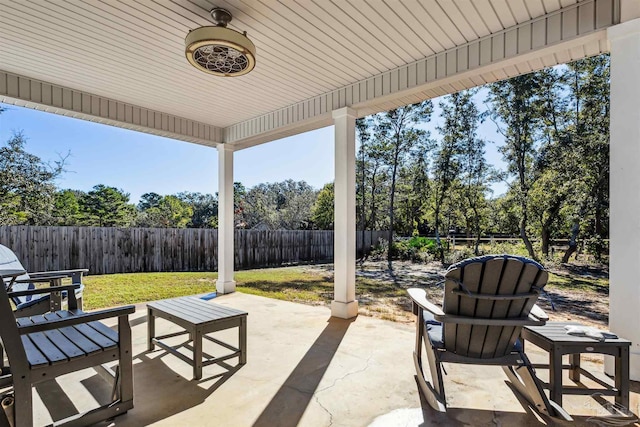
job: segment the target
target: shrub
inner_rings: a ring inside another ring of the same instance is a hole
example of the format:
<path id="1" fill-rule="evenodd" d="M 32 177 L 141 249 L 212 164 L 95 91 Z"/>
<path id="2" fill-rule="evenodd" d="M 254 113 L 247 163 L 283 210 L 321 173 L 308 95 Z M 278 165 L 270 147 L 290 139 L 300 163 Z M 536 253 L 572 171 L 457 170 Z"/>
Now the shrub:
<path id="1" fill-rule="evenodd" d="M 377 244 L 371 248 L 369 255 L 372 259 L 376 260 L 385 259 L 387 254 L 388 245 L 388 241 L 382 238 L 379 238 Z"/>
<path id="2" fill-rule="evenodd" d="M 493 245 L 489 245 L 487 253 L 492 254 L 509 254 L 521 256 L 528 257 L 528 252 L 523 242 L 495 242 Z"/>
<path id="3" fill-rule="evenodd" d="M 474 252 L 473 248 L 463 247 L 461 249 L 457 249 L 453 251 L 446 254 L 445 257 L 445 263 L 449 264 L 453 264 L 468 258 L 474 257 L 476 256 Z"/>
<path id="4" fill-rule="evenodd" d="M 419 262 L 425 262 L 431 260 L 437 252 L 437 245 L 435 240 L 424 237 L 414 236 L 409 239 L 406 239 L 395 241 L 392 247 L 392 255 L 394 258 L 398 258 L 402 260 L 409 260 Z"/>

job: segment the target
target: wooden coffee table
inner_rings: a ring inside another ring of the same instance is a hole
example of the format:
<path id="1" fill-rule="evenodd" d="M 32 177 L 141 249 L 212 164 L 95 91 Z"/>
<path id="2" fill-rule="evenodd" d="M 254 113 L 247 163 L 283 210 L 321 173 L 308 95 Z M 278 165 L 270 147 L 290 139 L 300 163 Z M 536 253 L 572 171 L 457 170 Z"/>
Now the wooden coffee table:
<path id="1" fill-rule="evenodd" d="M 581 325 L 574 322 L 548 322 L 543 326 L 525 326 L 521 332 L 521 338 L 523 342 L 528 341 L 545 350 L 549 353 L 549 365 L 536 365 L 536 367 L 549 368 L 549 383 L 550 399 L 562 406 L 562 394 L 587 395 L 598 393 L 607 396 L 615 396 L 615 402 L 628 409 L 629 403 L 629 349 L 631 342 L 622 338 L 600 341 L 590 338 L 570 335 L 566 333 L 565 326 L 570 325 Z M 615 384 L 613 388 L 580 367 L 580 357 L 581 353 L 602 354 L 610 355 L 615 357 Z M 569 378 L 576 382 L 580 382 L 580 375 L 584 374 L 602 386 L 602 389 L 592 389 L 581 387 L 563 387 L 562 380 L 562 368 L 570 369 Z M 569 355 L 570 365 L 563 366 L 562 360 L 562 355 Z"/>
<path id="2" fill-rule="evenodd" d="M 246 365 L 246 353 L 247 337 L 246 333 L 247 321 L 247 313 L 242 311 L 204 301 L 197 297 L 189 296 L 152 302 L 147 304 L 148 316 L 148 348 L 150 352 L 157 345 L 193 366 L 193 379 L 202 379 L 202 367 L 214 364 L 220 364 L 228 367 L 224 361 L 235 357 L 239 357 L 239 365 Z M 160 340 L 189 333 L 190 338 L 187 342 L 192 342 L 192 359 L 176 350 L 181 347 L 189 347 L 184 344 L 176 346 L 171 346 Z M 162 318 L 182 327 L 184 331 L 159 336 L 155 335 L 155 317 Z M 238 327 L 238 348 L 207 335 L 212 333 L 234 327 Z M 232 351 L 232 353 L 217 357 L 210 356 L 203 353 L 202 343 L 204 338 Z"/>

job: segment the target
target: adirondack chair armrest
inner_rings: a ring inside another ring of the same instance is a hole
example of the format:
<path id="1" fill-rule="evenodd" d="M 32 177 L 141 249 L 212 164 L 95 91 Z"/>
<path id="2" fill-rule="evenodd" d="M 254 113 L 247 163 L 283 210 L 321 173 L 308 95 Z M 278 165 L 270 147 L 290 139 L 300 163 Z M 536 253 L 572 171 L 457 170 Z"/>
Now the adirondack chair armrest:
<path id="1" fill-rule="evenodd" d="M 415 288 L 411 288 L 407 290 L 407 291 L 414 304 L 424 310 L 428 311 L 434 315 L 435 320 L 440 321 L 442 317 L 445 317 L 445 313 L 443 312 L 441 308 L 427 300 L 426 293 L 424 289 Z"/>
<path id="2" fill-rule="evenodd" d="M 9 270 L 0 269 L 0 279 L 1 279 L 5 281 L 9 281 L 14 279 L 17 277 L 27 273 L 26 270 L 22 270 L 22 269 L 18 270 L 14 269 L 7 269 Z"/>
<path id="3" fill-rule="evenodd" d="M 545 322 L 549 320 L 548 316 L 544 310 L 540 308 L 536 303 L 531 309 L 530 311 L 530 315 L 536 318 L 541 321 L 545 321 Z"/>
<path id="4" fill-rule="evenodd" d="M 61 280 L 67 277 L 68 276 L 57 275 L 59 276 L 47 276 L 32 278 L 20 279 L 16 279 L 13 283 L 41 283 L 52 282 L 56 280 Z"/>
<path id="5" fill-rule="evenodd" d="M 135 306 L 130 305 L 116 308 L 102 310 L 86 313 L 79 310 L 70 311 L 76 315 L 70 317 L 62 318 L 54 320 L 50 320 L 46 322 L 23 326 L 18 326 L 19 334 L 27 334 L 57 329 L 64 327 L 82 324 L 117 317 L 126 317 L 131 314 L 135 313 Z"/>
<path id="6" fill-rule="evenodd" d="M 38 295 L 48 293 L 58 292 L 65 291 L 71 291 L 79 288 L 83 285 L 77 284 L 71 284 L 73 285 L 55 286 L 45 288 L 31 289 L 27 290 L 13 291 L 7 292 L 7 294 L 10 298 L 15 297 L 25 296 L 32 295 Z"/>
<path id="7" fill-rule="evenodd" d="M 54 276 L 71 277 L 76 274 L 80 273 L 84 274 L 88 273 L 89 269 L 71 269 L 67 270 L 50 271 L 40 272 L 29 272 L 29 275 L 31 278 L 49 276 Z"/>

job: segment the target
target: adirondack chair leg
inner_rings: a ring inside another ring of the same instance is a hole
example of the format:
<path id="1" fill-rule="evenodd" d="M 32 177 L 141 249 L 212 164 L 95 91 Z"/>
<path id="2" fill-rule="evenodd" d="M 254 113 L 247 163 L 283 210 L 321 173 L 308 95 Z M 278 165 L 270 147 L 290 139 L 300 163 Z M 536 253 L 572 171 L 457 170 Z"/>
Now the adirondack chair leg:
<path id="1" fill-rule="evenodd" d="M 414 353 L 414 362 L 416 370 L 418 382 L 423 395 L 433 409 L 440 412 L 446 412 L 446 401 L 445 397 L 440 363 L 436 358 L 436 354 L 424 334 L 426 334 L 422 310 L 417 309 L 416 346 Z M 423 344 L 426 349 L 428 361 L 430 369 L 432 382 L 435 385 L 429 384 L 425 378 L 422 360 L 422 356 Z"/>
<path id="2" fill-rule="evenodd" d="M 32 387 L 29 381 L 14 379 L 14 395 L 15 399 L 14 404 L 14 427 L 33 427 Z"/>
<path id="3" fill-rule="evenodd" d="M 552 417 L 563 419 L 567 421 L 573 421 L 572 417 L 561 407 L 554 402 L 548 399 L 539 381 L 531 364 L 525 356 L 524 364 L 520 366 L 503 366 L 503 369 L 507 376 L 518 391 L 539 413 Z"/>
<path id="4" fill-rule="evenodd" d="M 112 391 L 112 396 L 111 394 L 112 401 L 116 401 L 120 399 L 121 398 L 120 393 L 121 383 L 120 378 L 120 371 L 119 366 L 118 364 L 115 368 L 115 374 Z"/>

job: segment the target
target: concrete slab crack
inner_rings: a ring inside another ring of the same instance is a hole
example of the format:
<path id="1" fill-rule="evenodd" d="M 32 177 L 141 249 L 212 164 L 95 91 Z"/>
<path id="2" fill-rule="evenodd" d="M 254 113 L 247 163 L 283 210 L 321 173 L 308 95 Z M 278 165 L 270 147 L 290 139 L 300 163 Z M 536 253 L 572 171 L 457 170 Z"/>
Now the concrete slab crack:
<path id="1" fill-rule="evenodd" d="M 329 422 L 328 427 L 331 427 L 333 424 L 333 414 L 320 402 L 319 398 L 316 393 L 314 396 L 314 399 L 319 406 L 329 415 Z"/>
<path id="2" fill-rule="evenodd" d="M 315 394 L 325 391 L 332 388 L 339 382 L 344 380 L 350 376 L 366 371 L 369 367 L 370 362 L 373 357 L 372 353 L 366 360 L 365 366 L 363 368 L 356 371 L 346 373 L 345 375 L 334 380 L 332 384 L 321 389 L 317 390 Z"/>
<path id="3" fill-rule="evenodd" d="M 314 394 L 314 399 L 319 406 L 329 415 L 329 422 L 328 427 L 331 427 L 333 424 L 333 414 L 321 403 L 320 399 L 319 394 L 334 387 L 339 382 L 344 380 L 350 376 L 366 371 L 369 367 L 373 355 L 370 355 L 366 360 L 365 365 L 363 368 L 356 371 L 346 373 L 346 374 L 340 377 L 335 379 L 332 384 L 316 391 Z"/>

